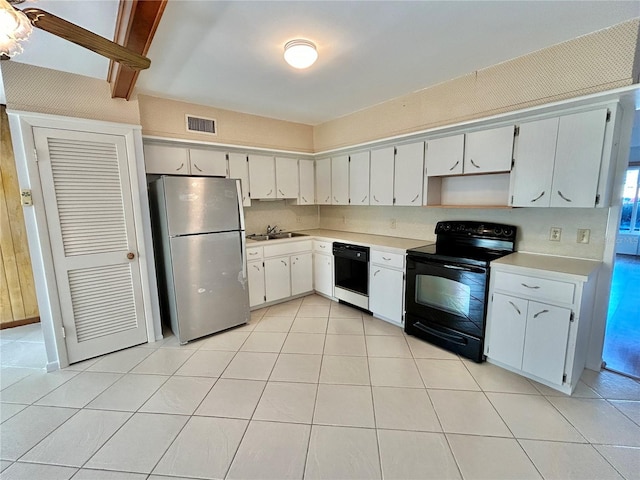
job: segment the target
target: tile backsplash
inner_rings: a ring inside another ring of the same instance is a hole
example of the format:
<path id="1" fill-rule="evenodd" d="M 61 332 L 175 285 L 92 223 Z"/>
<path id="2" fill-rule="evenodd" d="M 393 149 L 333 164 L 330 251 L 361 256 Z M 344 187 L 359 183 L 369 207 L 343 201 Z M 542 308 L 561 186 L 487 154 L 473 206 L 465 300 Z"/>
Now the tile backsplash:
<path id="1" fill-rule="evenodd" d="M 360 206 L 320 206 L 320 228 L 411 238 L 424 239 L 427 243 L 435 240 L 434 230 L 436 222 L 444 220 L 469 220 L 493 222 L 514 225 L 518 227 L 516 250 L 521 251 L 601 260 L 604 250 L 608 209 L 530 208 L 485 209 L 479 208 L 435 208 Z M 577 243 L 577 229 L 590 229 L 590 239 L 588 244 Z M 560 241 L 549 241 L 550 227 L 558 227 L 562 229 Z"/>
<path id="2" fill-rule="evenodd" d="M 290 231 L 319 228 L 319 210 L 318 206 L 300 206 L 287 204 L 285 200 L 265 201 L 253 200 L 251 207 L 244 207 L 244 211 L 247 234 L 260 233 L 266 232 L 267 226 L 273 226 L 277 225 L 278 229 L 285 231 Z"/>
<path id="3" fill-rule="evenodd" d="M 265 232 L 268 225 L 287 231 L 319 228 L 400 237 L 421 239 L 428 243 L 435 240 L 434 228 L 437 222 L 444 220 L 469 220 L 493 222 L 518 226 L 516 249 L 520 251 L 601 260 L 604 251 L 608 209 L 585 208 L 581 209 L 557 208 L 454 208 L 354 206 L 303 206 L 289 205 L 284 200 L 274 201 L 254 201 L 251 207 L 244 207 L 247 234 Z M 589 244 L 584 244 L 577 242 L 578 229 L 590 229 Z M 560 241 L 549 241 L 551 227 L 562 228 Z"/>

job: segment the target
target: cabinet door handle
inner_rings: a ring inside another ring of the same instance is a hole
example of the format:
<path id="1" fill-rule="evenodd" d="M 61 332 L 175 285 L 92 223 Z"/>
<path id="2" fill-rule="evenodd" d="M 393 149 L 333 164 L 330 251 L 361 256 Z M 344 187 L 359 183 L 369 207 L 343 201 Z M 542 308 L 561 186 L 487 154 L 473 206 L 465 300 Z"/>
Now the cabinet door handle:
<path id="1" fill-rule="evenodd" d="M 379 269 L 375 271 L 373 275 L 374 277 L 381 271 Z"/>
<path id="2" fill-rule="evenodd" d="M 305 203 L 309 203 L 308 202 L 304 196 L 301 196 L 301 198 Z"/>
<path id="3" fill-rule="evenodd" d="M 327 196 L 325 200 L 325 203 L 328 203 L 330 199 L 330 196 Z"/>
<path id="4" fill-rule="evenodd" d="M 253 255 L 251 256 L 256 255 L 259 253 L 257 252 L 249 252 L 249 255 Z"/>
<path id="5" fill-rule="evenodd" d="M 530 201 L 533 202 L 531 203 L 535 202 L 541 198 L 545 195 L 545 191 L 541 191 L 543 192 L 538 196 Z"/>
<path id="6" fill-rule="evenodd" d="M 382 259 L 386 261 L 390 261 L 392 259 L 390 258 L 389 258 L 382 256 Z"/>
<path id="7" fill-rule="evenodd" d="M 374 200 L 379 203 L 379 201 L 375 195 L 373 195 Z"/>
<path id="8" fill-rule="evenodd" d="M 285 196 L 284 191 L 283 193 L 281 189 L 278 189 L 278 192 L 283 196 Z"/>
<path id="9" fill-rule="evenodd" d="M 460 163 L 459 160 L 458 161 L 457 160 L 451 168 L 449 168 L 449 172 L 450 171 L 454 170 L 459 163 Z"/>
<path id="10" fill-rule="evenodd" d="M 560 197 L 567 202 L 572 202 L 572 200 L 564 196 L 561 191 L 557 190 L 559 191 L 557 192 Z"/>
<path id="11" fill-rule="evenodd" d="M 254 268 L 259 271 L 260 271 L 260 268 L 256 265 L 252 265 L 253 267 Z"/>
<path id="12" fill-rule="evenodd" d="M 319 247 L 324 249 L 325 247 L 326 249 L 326 245 L 319 245 Z"/>
<path id="13" fill-rule="evenodd" d="M 482 168 L 474 162 L 473 159 L 470 159 L 470 163 L 476 168 Z"/>
<path id="14" fill-rule="evenodd" d="M 515 304 L 511 301 L 509 301 L 509 302 L 517 312 L 520 316 L 521 315 L 521 311 L 519 309 L 516 304 Z"/>
<path id="15" fill-rule="evenodd" d="M 418 199 L 419 195 L 418 193 L 411 201 L 411 203 L 413 203 Z"/>
<path id="16" fill-rule="evenodd" d="M 204 171 L 198 167 L 197 164 L 193 163 L 193 166 L 200 172 Z"/>
<path id="17" fill-rule="evenodd" d="M 182 164 L 176 169 L 176 171 L 180 171 L 184 166 L 184 163 L 180 163 Z"/>
<path id="18" fill-rule="evenodd" d="M 366 201 L 367 197 L 367 195 L 365 195 L 361 201 L 361 203 L 364 203 Z"/>
<path id="19" fill-rule="evenodd" d="M 273 192 L 273 189 L 270 189 L 269 192 L 267 192 L 266 196 L 270 196 Z"/>
<path id="20" fill-rule="evenodd" d="M 521 285 L 527 288 L 532 289 L 538 289 L 541 287 L 539 286 L 531 286 L 524 283 L 521 283 Z"/>
<path id="21" fill-rule="evenodd" d="M 333 197 L 336 203 L 340 203 L 338 199 L 334 196 Z"/>
<path id="22" fill-rule="evenodd" d="M 550 311 L 546 309 L 544 310 L 543 310 L 537 313 L 533 316 L 533 318 L 537 318 L 538 316 L 542 314 L 547 313 Z"/>
<path id="23" fill-rule="evenodd" d="M 287 263 L 283 260 L 281 260 L 281 264 L 282 262 L 286 267 L 287 265 Z"/>

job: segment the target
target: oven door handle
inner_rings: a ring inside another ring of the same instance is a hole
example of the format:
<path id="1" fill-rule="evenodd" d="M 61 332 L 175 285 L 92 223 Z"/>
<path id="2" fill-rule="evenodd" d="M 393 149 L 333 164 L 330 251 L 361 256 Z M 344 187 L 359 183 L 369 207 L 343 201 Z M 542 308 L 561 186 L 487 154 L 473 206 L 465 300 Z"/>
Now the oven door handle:
<path id="1" fill-rule="evenodd" d="M 437 330 L 425 325 L 420 322 L 415 322 L 413 326 L 427 333 L 446 340 L 459 345 L 466 345 L 467 341 L 464 337 L 447 333 Z"/>
<path id="2" fill-rule="evenodd" d="M 458 270 L 476 273 L 484 273 L 485 271 L 484 269 L 480 268 L 476 268 L 466 267 L 454 265 L 446 264 L 442 264 L 443 267 L 449 269 Z"/>

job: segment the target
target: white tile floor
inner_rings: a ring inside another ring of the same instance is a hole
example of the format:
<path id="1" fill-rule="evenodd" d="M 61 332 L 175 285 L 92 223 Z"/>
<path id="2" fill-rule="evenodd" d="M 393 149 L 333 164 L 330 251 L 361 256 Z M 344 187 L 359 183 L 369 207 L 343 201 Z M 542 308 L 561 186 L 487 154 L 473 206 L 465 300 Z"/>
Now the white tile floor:
<path id="1" fill-rule="evenodd" d="M 406 335 L 398 328 L 316 295 L 252 313 L 251 324 L 180 347 L 175 337 L 90 360 L 55 373 L 43 373 L 44 351 L 39 324 L 0 331 L 0 422 L 0 478 L 5 479 L 203 479 L 374 478 L 397 479 L 513 479 L 518 478 L 575 479 L 640 478 L 640 383 L 609 372 L 587 372 L 572 398 L 486 363 L 475 364 Z"/>

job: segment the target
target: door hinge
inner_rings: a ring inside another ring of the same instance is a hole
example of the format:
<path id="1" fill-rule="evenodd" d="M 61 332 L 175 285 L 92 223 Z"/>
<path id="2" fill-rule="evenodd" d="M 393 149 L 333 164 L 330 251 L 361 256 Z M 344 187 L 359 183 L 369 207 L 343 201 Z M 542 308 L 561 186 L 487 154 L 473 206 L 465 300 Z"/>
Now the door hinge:
<path id="1" fill-rule="evenodd" d="M 512 205 L 514 201 L 514 197 L 512 194 L 511 199 L 511 203 Z"/>
<path id="2" fill-rule="evenodd" d="M 262 263 L 264 269 L 265 265 L 264 260 Z"/>
<path id="3" fill-rule="evenodd" d="M 562 383 L 566 383 L 567 375 L 568 374 L 564 373 L 562 379 Z"/>
<path id="4" fill-rule="evenodd" d="M 397 155 L 397 147 L 394 147 L 394 155 Z"/>
<path id="5" fill-rule="evenodd" d="M 247 154 L 246 158 L 246 162 L 249 162 L 249 157 Z"/>
<path id="6" fill-rule="evenodd" d="M 520 127 L 518 126 L 516 126 L 514 130 L 514 137 L 518 136 L 519 135 Z"/>
<path id="7" fill-rule="evenodd" d="M 396 198 L 394 196 L 393 201 L 394 206 L 396 202 Z"/>
<path id="8" fill-rule="evenodd" d="M 573 311 L 572 311 L 570 315 L 570 322 L 574 322 L 574 319 L 575 315 Z"/>
<path id="9" fill-rule="evenodd" d="M 66 338 L 66 332 L 64 327 L 61 327 L 62 333 L 62 337 L 65 338 Z"/>
<path id="10" fill-rule="evenodd" d="M 512 158 L 511 165 L 511 167 L 512 169 L 515 165 L 515 158 Z"/>
<path id="11" fill-rule="evenodd" d="M 606 122 L 609 122 L 611 119 L 611 111 L 609 110 L 607 110 L 606 118 Z"/>
<path id="12" fill-rule="evenodd" d="M 229 154 L 227 154 L 229 153 L 225 154 L 225 158 L 228 162 L 229 158 Z"/>
<path id="13" fill-rule="evenodd" d="M 349 164 L 351 162 L 351 158 L 349 155 L 348 160 Z"/>
<path id="14" fill-rule="evenodd" d="M 596 194 L 595 201 L 595 205 L 598 205 L 600 202 L 600 194 Z"/>
<path id="15" fill-rule="evenodd" d="M 266 295 L 263 297 L 265 302 L 267 301 L 266 296 Z"/>
<path id="16" fill-rule="evenodd" d="M 348 203 L 350 204 L 351 203 L 351 199 L 349 197 Z"/>

